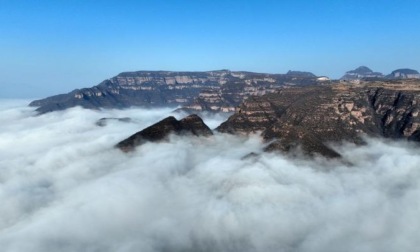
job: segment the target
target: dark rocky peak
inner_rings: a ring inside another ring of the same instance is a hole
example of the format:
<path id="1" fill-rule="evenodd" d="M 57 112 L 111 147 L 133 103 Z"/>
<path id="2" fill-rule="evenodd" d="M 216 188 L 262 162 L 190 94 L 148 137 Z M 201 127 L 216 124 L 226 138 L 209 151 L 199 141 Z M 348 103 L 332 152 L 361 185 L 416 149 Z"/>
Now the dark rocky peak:
<path id="1" fill-rule="evenodd" d="M 174 116 L 170 116 L 138 132 L 126 139 L 118 143 L 116 146 L 118 148 L 125 152 L 132 151 L 135 147 L 140 145 L 146 142 L 154 142 L 161 141 L 167 138 L 170 134 L 183 135 L 205 136 L 209 136 L 213 134 L 212 132 L 199 116 L 194 114 L 186 117 L 178 121 Z"/>
<path id="2" fill-rule="evenodd" d="M 386 77 L 388 77 L 392 79 L 419 79 L 420 77 L 420 75 L 418 71 L 412 69 L 404 68 L 405 69 L 400 69 L 394 70 L 391 74 Z"/>
<path id="3" fill-rule="evenodd" d="M 208 136 L 213 135 L 212 131 L 211 130 L 198 115 L 194 114 L 192 114 L 180 120 L 179 123 L 181 127 L 181 133 L 191 133 L 196 136 Z"/>
<path id="4" fill-rule="evenodd" d="M 300 71 L 295 71 L 289 70 L 286 74 L 286 75 L 298 77 L 313 78 L 314 78 L 317 76 L 310 72 Z"/>

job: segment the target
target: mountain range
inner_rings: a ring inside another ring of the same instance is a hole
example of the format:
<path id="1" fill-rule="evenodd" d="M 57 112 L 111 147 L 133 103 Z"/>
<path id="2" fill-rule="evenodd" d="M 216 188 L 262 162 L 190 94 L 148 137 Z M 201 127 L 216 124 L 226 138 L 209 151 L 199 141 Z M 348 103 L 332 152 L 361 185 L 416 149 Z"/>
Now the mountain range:
<path id="1" fill-rule="evenodd" d="M 395 70 L 388 77 L 373 71 L 366 67 L 360 67 L 349 72 L 340 80 L 329 80 L 325 77 L 318 77 L 309 72 L 291 71 L 285 74 L 269 74 L 223 70 L 206 72 L 189 72 L 143 71 L 122 73 L 91 88 L 82 89 L 32 102 L 30 106 L 38 106 L 37 111 L 41 113 L 64 109 L 78 105 L 87 108 L 124 108 L 132 106 L 160 107 L 165 106 L 177 106 L 188 112 L 206 111 L 234 113 L 215 130 L 222 133 L 243 134 L 259 133 L 267 144 L 265 151 L 283 151 L 298 150 L 308 155 L 320 155 L 333 158 L 341 156 L 332 146 L 343 141 L 359 144 L 364 143 L 364 136 L 403 139 L 420 142 L 420 82 L 417 71 L 406 69 Z M 179 121 L 172 117 L 167 118 L 127 138 L 115 146 L 127 152 L 147 141 L 161 141 L 171 134 L 186 134 L 211 136 L 212 132 L 197 115 L 192 115 Z M 103 118 L 98 125 L 105 126 L 107 118 Z"/>
<path id="2" fill-rule="evenodd" d="M 218 112 L 232 112 L 244 100 L 250 96 L 273 92 L 280 87 L 297 85 L 301 86 L 317 84 L 317 78 L 314 74 L 306 72 L 290 71 L 286 74 L 269 74 L 240 71 L 218 70 L 219 71 L 197 72 L 144 71 L 130 72 L 124 72 L 93 87 L 74 90 L 70 93 L 53 96 L 31 102 L 30 106 L 39 107 L 36 109 L 40 114 L 65 109 L 76 106 L 93 109 L 100 108 L 125 108 L 133 106 L 154 107 L 174 107 L 181 106 L 186 109 L 199 110 L 206 110 Z"/>
<path id="3" fill-rule="evenodd" d="M 346 84 L 318 85 L 299 87 L 287 87 L 281 88 L 276 92 L 263 95 L 250 97 L 238 107 L 235 113 L 214 130 L 223 133 L 246 135 L 259 133 L 266 144 L 265 151 L 302 153 L 309 156 L 320 155 L 330 158 L 339 158 L 341 154 L 334 149 L 334 145 L 344 141 L 356 144 L 363 144 L 365 136 L 393 139 L 403 139 L 420 143 L 420 80 L 405 80 L 403 81 L 364 81 L 358 84 Z M 149 141 L 160 141 L 165 139 L 171 134 L 190 134 L 198 136 L 212 136 L 211 131 L 197 115 L 192 115 L 179 121 L 171 116 L 143 130 L 120 142 L 117 147 L 124 151 L 131 151 L 137 146 Z"/>
<path id="4" fill-rule="evenodd" d="M 192 112 L 197 111 L 234 112 L 236 107 L 249 97 L 262 95 L 275 92 L 279 87 L 304 86 L 330 82 L 329 78 L 324 76 L 317 77 L 314 73 L 299 71 L 289 71 L 285 74 L 272 74 L 241 71 L 217 70 L 218 71 L 195 72 L 147 71 L 125 72 L 121 73 L 90 88 L 77 89 L 68 93 L 53 96 L 31 102 L 29 106 L 34 106 L 39 114 L 65 109 L 76 106 L 93 109 L 104 108 L 126 108 L 134 106 L 151 107 L 179 107 Z M 416 70 L 408 69 L 399 69 L 386 76 L 378 72 L 374 72 L 367 67 L 362 66 L 348 72 L 339 80 L 346 81 L 358 81 L 364 79 L 401 79 L 420 78 L 420 74 Z"/>
<path id="5" fill-rule="evenodd" d="M 411 69 L 405 68 L 392 71 L 392 73 L 385 75 L 379 72 L 375 72 L 373 71 L 369 68 L 365 66 L 361 66 L 353 70 L 346 72 L 345 75 L 339 80 L 344 80 L 351 81 L 363 79 L 370 79 L 374 78 L 379 79 L 419 79 L 420 75 L 418 71 Z"/>

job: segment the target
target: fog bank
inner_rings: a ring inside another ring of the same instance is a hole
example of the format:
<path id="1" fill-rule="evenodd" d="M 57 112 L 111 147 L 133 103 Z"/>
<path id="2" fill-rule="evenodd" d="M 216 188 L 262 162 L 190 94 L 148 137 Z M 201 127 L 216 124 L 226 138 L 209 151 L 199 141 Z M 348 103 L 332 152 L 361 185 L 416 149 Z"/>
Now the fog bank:
<path id="1" fill-rule="evenodd" d="M 420 211 L 420 153 L 418 147 L 402 142 L 395 143 L 371 139 L 366 146 L 357 147 L 350 145 L 337 146 L 338 150 L 352 165 L 336 161 L 299 159 L 266 153 L 259 156 L 243 159 L 250 152 L 261 153 L 263 146 L 257 135 L 247 138 L 218 134 L 211 138 L 192 138 L 171 137 L 170 141 L 161 143 L 148 143 L 127 154 L 113 148 L 117 142 L 171 114 L 171 109 L 148 110 L 142 109 L 90 111 L 79 108 L 37 116 L 22 102 L 0 102 L 0 251 L 213 251 L 351 251 L 366 252 L 419 251 L 420 223 L 418 219 Z M 131 117 L 131 122 L 109 121 L 105 127 L 99 127 L 94 123 L 102 117 Z M 214 127 L 224 119 L 217 116 L 204 120 Z"/>

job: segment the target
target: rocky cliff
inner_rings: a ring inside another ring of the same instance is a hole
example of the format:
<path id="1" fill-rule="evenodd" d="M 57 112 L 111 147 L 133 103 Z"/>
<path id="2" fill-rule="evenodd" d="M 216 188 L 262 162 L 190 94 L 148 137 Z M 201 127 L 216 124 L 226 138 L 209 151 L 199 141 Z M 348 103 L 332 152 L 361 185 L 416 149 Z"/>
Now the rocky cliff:
<path id="1" fill-rule="evenodd" d="M 141 71 L 122 73 L 91 88 L 78 89 L 66 94 L 58 95 L 34 101 L 29 106 L 36 106 L 39 113 L 44 113 L 79 106 L 87 108 L 124 108 L 132 106 L 154 107 L 159 106 L 183 106 L 191 110 L 231 111 L 249 96 L 274 92 L 278 87 L 297 85 L 309 85 L 317 82 L 315 75 L 305 72 L 291 72 L 287 74 L 269 74 L 238 71 L 220 70 L 221 71 L 198 72 Z"/>
<path id="2" fill-rule="evenodd" d="M 283 88 L 275 93 L 250 98 L 240 105 L 235 114 L 217 128 L 218 131 L 237 134 L 248 134 L 252 132 L 261 132 L 262 137 L 269 143 L 266 150 L 276 150 L 287 151 L 300 147 L 306 154 L 319 154 L 329 157 L 338 157 L 339 155 L 329 144 L 346 141 L 358 144 L 363 143 L 363 135 L 399 139 L 405 139 L 420 141 L 420 81 L 408 80 L 406 81 L 373 81 L 350 85 L 337 83 L 330 85 L 324 85 Z"/>

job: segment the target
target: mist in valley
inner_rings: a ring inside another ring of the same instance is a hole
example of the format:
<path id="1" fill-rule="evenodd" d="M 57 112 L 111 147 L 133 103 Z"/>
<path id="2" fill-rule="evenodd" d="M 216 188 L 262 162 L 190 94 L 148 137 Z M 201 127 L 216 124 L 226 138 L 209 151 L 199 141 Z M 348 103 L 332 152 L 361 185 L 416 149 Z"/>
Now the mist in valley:
<path id="1" fill-rule="evenodd" d="M 420 212 L 420 149 L 413 144 L 367 138 L 367 145 L 357 147 L 348 143 L 337 147 L 345 161 L 267 153 L 263 153 L 264 144 L 257 135 L 246 137 L 216 133 L 212 138 L 171 136 L 169 141 L 144 144 L 131 153 L 123 153 L 113 145 L 140 130 L 170 115 L 175 115 L 179 120 L 182 115 L 173 113 L 173 109 L 86 110 L 78 107 L 62 111 L 35 116 L 34 109 L 26 106 L 28 101 L 1 100 L 0 105 L 0 246 L 2 251 L 273 251 L 357 251 L 361 252 L 380 251 L 418 251 L 420 231 L 418 216 Z M 220 115 L 212 116 L 207 115 L 204 120 L 212 129 L 226 118 Z M 110 119 L 103 128 L 95 124 L 101 118 L 119 118 L 130 117 L 129 123 Z M 260 155 L 245 158 L 251 151 Z"/>

